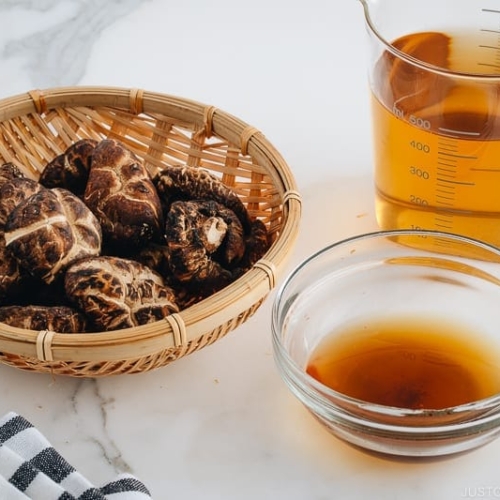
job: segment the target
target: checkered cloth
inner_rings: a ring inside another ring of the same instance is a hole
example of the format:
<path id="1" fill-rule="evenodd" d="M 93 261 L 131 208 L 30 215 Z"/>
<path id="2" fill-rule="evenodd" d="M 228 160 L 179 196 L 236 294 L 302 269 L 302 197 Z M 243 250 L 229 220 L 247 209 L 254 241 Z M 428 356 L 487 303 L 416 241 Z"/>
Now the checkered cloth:
<path id="1" fill-rule="evenodd" d="M 28 420 L 11 411 L 0 419 L 0 500 L 152 500 L 148 490 L 138 479 L 128 474 L 121 474 L 112 481 L 101 487 L 95 487 L 77 471 L 56 451 L 42 434 Z"/>

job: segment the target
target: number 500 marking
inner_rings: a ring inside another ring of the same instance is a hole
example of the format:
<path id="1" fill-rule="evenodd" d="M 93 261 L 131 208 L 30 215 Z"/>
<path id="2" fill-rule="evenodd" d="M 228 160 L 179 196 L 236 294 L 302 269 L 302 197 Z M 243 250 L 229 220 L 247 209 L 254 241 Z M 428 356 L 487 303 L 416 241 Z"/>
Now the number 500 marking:
<path id="1" fill-rule="evenodd" d="M 428 130 L 431 128 L 431 124 L 429 120 L 426 120 L 418 117 L 414 115 L 410 115 L 409 118 L 409 122 L 413 125 L 422 129 Z"/>

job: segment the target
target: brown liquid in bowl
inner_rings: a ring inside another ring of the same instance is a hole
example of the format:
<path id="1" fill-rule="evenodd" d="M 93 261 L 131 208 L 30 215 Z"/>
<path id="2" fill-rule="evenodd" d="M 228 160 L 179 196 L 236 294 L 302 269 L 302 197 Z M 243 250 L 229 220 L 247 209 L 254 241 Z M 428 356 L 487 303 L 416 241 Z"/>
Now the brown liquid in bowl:
<path id="1" fill-rule="evenodd" d="M 388 406 L 410 409 L 441 409 L 477 401 L 500 393 L 500 360 L 498 347 L 480 341 L 473 331 L 465 331 L 459 326 L 439 321 L 422 320 L 418 318 L 402 318 L 394 320 L 377 320 L 349 326 L 344 330 L 326 337 L 313 353 L 307 366 L 307 373 L 325 385 L 345 395 L 367 402 Z"/>

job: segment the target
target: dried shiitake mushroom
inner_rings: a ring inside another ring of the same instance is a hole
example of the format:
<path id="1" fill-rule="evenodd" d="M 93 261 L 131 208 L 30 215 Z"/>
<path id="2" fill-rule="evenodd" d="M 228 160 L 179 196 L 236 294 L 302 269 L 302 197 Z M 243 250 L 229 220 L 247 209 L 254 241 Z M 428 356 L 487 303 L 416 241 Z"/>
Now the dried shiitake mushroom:
<path id="1" fill-rule="evenodd" d="M 205 294 L 212 293 L 227 285 L 246 271 L 265 254 L 270 244 L 266 226 L 258 219 L 251 219 L 245 206 L 235 192 L 214 175 L 202 168 L 186 166 L 167 166 L 155 176 L 154 182 L 165 210 L 165 238 L 168 251 L 170 269 L 174 277 L 187 288 L 195 288 Z"/>
<path id="2" fill-rule="evenodd" d="M 45 188 L 35 180 L 20 176 L 7 181 L 0 185 L 0 230 L 4 230 L 8 218 L 14 209 L 29 197 Z"/>
<path id="3" fill-rule="evenodd" d="M 65 273 L 65 289 L 68 299 L 80 309 L 87 317 L 96 330 L 114 330 L 132 327 L 157 321 L 174 312 L 178 312 L 174 292 L 167 286 L 159 275 L 145 266 L 132 260 L 108 256 L 102 256 L 78 260 Z"/>
<path id="4" fill-rule="evenodd" d="M 179 282 L 193 286 L 207 286 L 218 289 L 232 281 L 232 274 L 229 268 L 234 261 L 239 261 L 244 253 L 245 248 L 242 225 L 233 212 L 216 201 L 177 201 L 172 203 L 166 218 L 165 233 L 168 251 L 168 260 L 171 272 Z"/>
<path id="5" fill-rule="evenodd" d="M 118 141 L 109 139 L 100 142 L 93 151 L 90 172 L 83 199 L 96 216 L 101 225 L 105 242 L 115 247 L 132 246 L 142 246 L 145 242 L 157 239 L 161 236 L 162 216 L 162 210 L 159 198 L 148 172 L 140 161 L 131 151 Z"/>
<path id="6" fill-rule="evenodd" d="M 40 184 L 48 188 L 63 188 L 68 190 L 79 196 L 83 195 L 87 182 L 89 174 L 93 152 L 99 141 L 91 139 L 81 139 L 68 147 L 63 153 L 57 156 L 44 167 L 39 179 Z"/>
<path id="7" fill-rule="evenodd" d="M 101 249 L 101 228 L 96 218 L 86 205 L 77 197 L 69 191 L 59 188 L 49 189 L 45 188 L 25 200 L 13 210 L 6 222 L 4 236 L 7 250 L 17 259 L 20 265 L 32 275 L 39 278 L 47 283 L 51 283 L 56 277 L 61 272 L 74 261 L 87 256 L 98 255 Z"/>
<path id="8" fill-rule="evenodd" d="M 0 307 L 0 321 L 14 327 L 40 331 L 45 330 L 56 331 L 60 333 L 84 333 L 87 329 L 85 315 L 67 306 L 40 306 L 36 305 L 22 306 L 13 305 Z"/>
<path id="9" fill-rule="evenodd" d="M 0 239 L 0 303 L 2 303 L 8 298 L 16 299 L 23 289 L 23 285 L 27 278 L 27 273 L 20 267 L 18 262 L 6 248 L 5 239 L 2 232 Z"/>
<path id="10" fill-rule="evenodd" d="M 173 166 L 166 166 L 155 176 L 153 180 L 163 204 L 168 208 L 174 201 L 181 200 L 212 200 L 221 203 L 227 208 L 233 211 L 240 221 L 246 230 L 250 225 L 250 219 L 246 208 L 236 193 L 231 189 L 223 184 L 221 180 L 206 170 L 202 168 L 179 165 Z"/>
<path id="11" fill-rule="evenodd" d="M 6 182 L 19 177 L 24 177 L 21 171 L 14 164 L 10 163 L 5 163 L 0 166 L 0 186 Z"/>
<path id="12" fill-rule="evenodd" d="M 184 165 L 164 166 L 153 179 L 142 162 L 123 142 L 113 139 L 81 139 L 45 165 L 38 182 L 25 177 L 17 167 L 9 163 L 0 166 L 0 320 L 13 326 L 38 330 L 48 329 L 60 332 L 110 331 L 152 323 L 192 305 L 228 285 L 248 270 L 263 256 L 271 244 L 265 223 L 251 217 L 237 193 L 206 169 Z"/>

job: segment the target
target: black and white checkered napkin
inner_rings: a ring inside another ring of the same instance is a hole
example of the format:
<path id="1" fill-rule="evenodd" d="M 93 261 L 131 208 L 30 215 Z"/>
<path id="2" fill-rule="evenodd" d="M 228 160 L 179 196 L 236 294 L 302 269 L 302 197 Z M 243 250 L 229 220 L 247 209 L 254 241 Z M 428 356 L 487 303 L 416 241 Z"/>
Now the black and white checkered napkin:
<path id="1" fill-rule="evenodd" d="M 112 481 L 100 487 L 95 487 L 66 461 L 51 445 L 49 441 L 27 420 L 14 412 L 10 412 L 0 419 L 0 500 L 151 500 L 151 495 L 142 482 L 128 474 L 121 474 Z"/>

